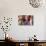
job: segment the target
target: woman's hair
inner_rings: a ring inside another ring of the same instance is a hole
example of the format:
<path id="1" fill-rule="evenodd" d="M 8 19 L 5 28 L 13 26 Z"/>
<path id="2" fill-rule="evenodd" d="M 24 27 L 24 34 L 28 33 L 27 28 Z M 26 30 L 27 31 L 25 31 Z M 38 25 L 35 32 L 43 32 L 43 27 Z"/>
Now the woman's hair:
<path id="1" fill-rule="evenodd" d="M 31 21 L 29 20 L 33 17 L 32 16 L 28 16 L 28 21 Z"/>

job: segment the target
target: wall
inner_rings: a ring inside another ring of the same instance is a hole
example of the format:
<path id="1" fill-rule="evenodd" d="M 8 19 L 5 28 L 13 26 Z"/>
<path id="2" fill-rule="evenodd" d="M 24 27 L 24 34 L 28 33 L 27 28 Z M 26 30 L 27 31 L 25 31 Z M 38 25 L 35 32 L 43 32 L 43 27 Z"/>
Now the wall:
<path id="1" fill-rule="evenodd" d="M 46 14 L 45 16 L 45 20 L 44 20 L 45 22 L 44 27 L 45 25 L 44 32 L 44 39 L 46 39 Z"/>
<path id="2" fill-rule="evenodd" d="M 8 33 L 12 34 L 12 36 L 16 38 L 18 40 L 26 40 L 30 37 L 32 37 L 35 33 L 37 35 L 37 39 L 42 40 L 46 39 L 45 38 L 45 34 L 44 36 L 45 30 L 44 26 L 45 28 L 45 20 L 44 22 L 46 13 L 46 7 L 45 9 L 46 6 L 45 6 L 38 8 L 32 8 L 30 5 L 28 0 L 0 0 L 0 17 L 6 16 L 7 17 L 12 17 L 13 19 L 12 26 L 9 32 L 8 30 Z M 34 25 L 32 26 L 19 26 L 18 23 L 18 15 L 33 15 L 34 17 Z M 1 31 L 0 35 L 2 35 L 1 33 L 3 32 L 1 30 L 0 33 Z M 5 39 L 1 36 L 0 37 L 1 40 L 2 38 Z"/>

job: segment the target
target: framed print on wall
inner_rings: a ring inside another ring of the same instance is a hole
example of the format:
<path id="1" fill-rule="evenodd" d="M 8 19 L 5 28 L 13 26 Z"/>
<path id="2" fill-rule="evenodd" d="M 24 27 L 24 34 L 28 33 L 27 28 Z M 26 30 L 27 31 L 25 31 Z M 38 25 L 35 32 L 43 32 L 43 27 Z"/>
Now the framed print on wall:
<path id="1" fill-rule="evenodd" d="M 19 15 L 18 18 L 18 24 L 21 25 L 33 25 L 33 16 L 31 15 Z"/>

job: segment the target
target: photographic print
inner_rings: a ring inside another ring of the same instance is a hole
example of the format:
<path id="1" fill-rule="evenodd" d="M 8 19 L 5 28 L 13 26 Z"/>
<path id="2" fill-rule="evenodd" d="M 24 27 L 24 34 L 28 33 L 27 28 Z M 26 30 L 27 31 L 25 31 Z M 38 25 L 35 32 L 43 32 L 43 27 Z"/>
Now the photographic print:
<path id="1" fill-rule="evenodd" d="M 31 15 L 19 15 L 18 18 L 18 24 L 21 25 L 33 25 L 33 16 Z"/>

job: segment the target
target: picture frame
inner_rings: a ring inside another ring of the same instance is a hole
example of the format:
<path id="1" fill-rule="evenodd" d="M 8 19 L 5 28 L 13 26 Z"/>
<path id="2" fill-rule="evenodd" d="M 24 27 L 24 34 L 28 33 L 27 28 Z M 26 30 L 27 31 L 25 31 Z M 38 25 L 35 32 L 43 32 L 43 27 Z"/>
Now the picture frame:
<path id="1" fill-rule="evenodd" d="M 19 15 L 18 18 L 18 24 L 21 25 L 33 25 L 33 16 L 31 15 Z"/>

